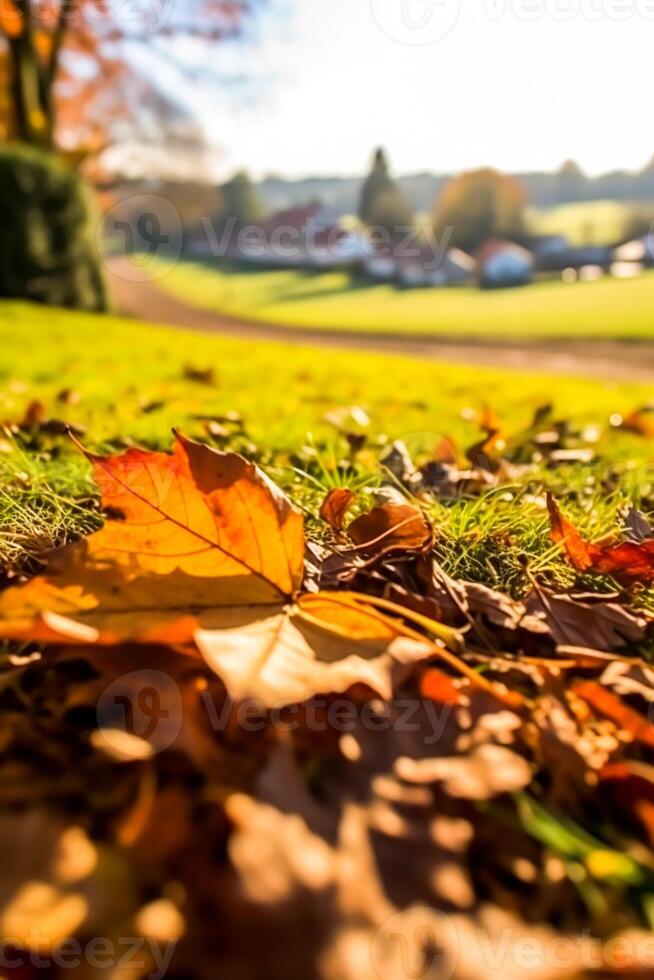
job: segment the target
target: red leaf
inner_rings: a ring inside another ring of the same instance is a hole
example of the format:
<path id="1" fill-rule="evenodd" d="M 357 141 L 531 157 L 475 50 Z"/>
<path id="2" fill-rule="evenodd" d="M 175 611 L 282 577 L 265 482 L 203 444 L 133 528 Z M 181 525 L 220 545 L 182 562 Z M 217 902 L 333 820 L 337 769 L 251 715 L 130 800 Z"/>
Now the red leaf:
<path id="1" fill-rule="evenodd" d="M 629 541 L 618 543 L 599 543 L 593 544 L 585 541 L 573 525 L 564 518 L 552 496 L 548 495 L 547 502 L 551 525 L 551 536 L 553 541 L 562 545 L 571 564 L 579 571 L 590 571 L 611 575 L 620 580 L 648 584 L 654 582 L 654 539 L 649 539 L 637 542 Z"/>
<path id="2" fill-rule="evenodd" d="M 429 669 L 423 675 L 420 682 L 420 693 L 423 698 L 432 700 L 438 703 L 458 705 L 461 701 L 461 695 L 451 678 L 442 672 L 436 669 Z"/>
<path id="3" fill-rule="evenodd" d="M 593 562 L 588 545 L 573 525 L 563 517 L 552 495 L 547 494 L 547 504 L 551 525 L 551 537 L 554 542 L 563 546 L 568 558 L 573 566 L 581 572 L 592 568 Z"/>
<path id="4" fill-rule="evenodd" d="M 621 728 L 631 734 L 634 740 L 650 748 L 654 748 L 654 727 L 641 715 L 633 709 L 627 706 L 614 694 L 610 692 L 599 683 L 592 681 L 582 681 L 575 684 L 572 689 L 574 694 L 589 705 L 595 713 L 610 719 Z"/>
<path id="5" fill-rule="evenodd" d="M 602 545 L 591 546 L 591 551 L 593 555 L 593 570 L 606 574 L 611 574 L 618 578 L 645 583 L 654 582 L 654 540 L 649 539 L 641 542 L 625 542 L 612 545 Z"/>
<path id="6" fill-rule="evenodd" d="M 654 845 L 654 768 L 642 762 L 630 760 L 620 762 L 610 763 L 603 768 L 599 774 L 600 783 L 607 783 L 611 786 L 616 805 L 622 810 L 631 811 L 646 832 L 650 845 Z"/>

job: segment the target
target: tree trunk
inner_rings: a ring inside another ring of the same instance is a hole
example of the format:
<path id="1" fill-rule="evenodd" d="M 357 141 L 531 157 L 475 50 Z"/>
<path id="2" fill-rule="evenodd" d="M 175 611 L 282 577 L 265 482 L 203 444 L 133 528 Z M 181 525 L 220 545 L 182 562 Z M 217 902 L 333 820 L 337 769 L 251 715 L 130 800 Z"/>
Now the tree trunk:
<path id="1" fill-rule="evenodd" d="M 45 148 L 52 148 L 52 115 L 49 96 L 45 89 L 42 69 L 34 45 L 33 34 L 25 23 L 21 34 L 7 39 L 11 58 L 11 74 L 18 138 L 27 143 Z"/>

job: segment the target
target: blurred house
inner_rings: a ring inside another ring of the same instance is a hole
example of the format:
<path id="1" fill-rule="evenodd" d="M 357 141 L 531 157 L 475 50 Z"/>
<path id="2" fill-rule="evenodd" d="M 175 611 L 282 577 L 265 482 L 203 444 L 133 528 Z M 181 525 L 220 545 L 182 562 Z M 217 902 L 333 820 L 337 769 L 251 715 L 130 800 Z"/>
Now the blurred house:
<path id="1" fill-rule="evenodd" d="M 560 234 L 530 236 L 523 244 L 534 254 L 536 267 L 538 268 L 552 262 L 557 263 L 560 257 L 571 249 L 571 244 L 567 236 Z"/>
<path id="2" fill-rule="evenodd" d="M 418 255 L 400 255 L 395 260 L 394 278 L 406 287 L 434 287 L 464 284 L 473 280 L 477 267 L 474 259 L 466 253 L 457 248 L 450 248 L 443 256 L 435 255 L 433 249 L 428 246 L 421 249 Z"/>
<path id="3" fill-rule="evenodd" d="M 309 256 L 309 266 L 322 268 L 353 266 L 360 263 L 370 252 L 370 247 L 368 241 L 362 233 L 356 230 L 343 228 L 340 224 L 329 226 L 318 226 L 314 230 L 310 245 Z"/>
<path id="4" fill-rule="evenodd" d="M 574 246 L 568 243 L 567 247 L 536 252 L 536 267 L 539 272 L 550 272 L 561 273 L 568 270 L 573 270 L 578 272 L 585 267 L 595 267 L 605 271 L 610 267 L 612 259 L 612 248 L 607 245 L 594 245 Z"/>
<path id="5" fill-rule="evenodd" d="M 646 268 L 654 267 L 654 230 L 648 234 L 623 244 L 615 249 L 612 254 L 613 264 L 632 266 L 636 272 Z"/>
<path id="6" fill-rule="evenodd" d="M 525 248 L 512 242 L 499 240 L 488 242 L 481 247 L 476 254 L 479 270 L 479 281 L 481 286 L 485 288 L 494 288 L 523 285 L 532 282 L 535 264 L 535 257 L 533 253 Z"/>
<path id="7" fill-rule="evenodd" d="M 396 270 L 396 260 L 392 253 L 382 249 L 377 249 L 373 248 L 370 254 L 364 258 L 362 265 L 364 270 L 371 278 L 386 282 L 394 282 Z"/>
<path id="8" fill-rule="evenodd" d="M 352 267 L 362 262 L 370 253 L 371 249 L 363 233 L 343 226 L 338 220 L 323 210 L 319 204 L 313 203 L 307 206 L 290 208 L 279 212 L 259 222 L 248 224 L 217 220 L 214 224 L 205 223 L 201 231 L 192 236 L 187 236 L 185 254 L 208 261 L 217 258 L 226 258 L 266 268 L 323 269 Z"/>
<path id="9" fill-rule="evenodd" d="M 368 240 L 368 253 L 364 258 L 361 264 L 362 270 L 373 279 L 388 283 L 396 281 L 397 269 L 398 255 L 405 250 L 405 240 L 401 237 L 391 238 L 387 241 L 381 241 L 369 236 Z"/>
<path id="10" fill-rule="evenodd" d="M 278 212 L 266 220 L 260 227 L 249 229 L 247 234 L 238 235 L 230 250 L 231 257 L 269 267 L 288 268 L 342 268 L 358 264 L 369 255 L 370 249 L 365 237 L 360 231 L 345 228 L 324 213 L 318 203 L 303 207 L 297 207 Z"/>
<path id="11" fill-rule="evenodd" d="M 476 262 L 471 256 L 456 248 L 448 249 L 444 255 L 439 254 L 431 245 L 412 243 L 404 237 L 399 241 L 372 245 L 370 252 L 363 260 L 362 267 L 370 277 L 380 281 L 396 283 L 408 287 L 441 287 L 462 284 L 473 281 L 476 270 Z"/>

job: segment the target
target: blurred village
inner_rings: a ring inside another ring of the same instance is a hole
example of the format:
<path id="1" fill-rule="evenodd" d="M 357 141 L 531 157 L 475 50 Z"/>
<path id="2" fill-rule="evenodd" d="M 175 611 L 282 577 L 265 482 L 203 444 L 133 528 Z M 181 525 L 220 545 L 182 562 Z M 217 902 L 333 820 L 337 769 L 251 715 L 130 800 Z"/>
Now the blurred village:
<path id="1" fill-rule="evenodd" d="M 136 235 L 144 195 L 154 210 L 159 231 L 156 251 L 167 246 L 184 258 L 211 264 L 227 263 L 262 269 L 348 270 L 354 279 L 393 284 L 400 288 L 470 286 L 485 288 L 523 286 L 542 279 L 561 279 L 567 283 L 596 280 L 606 276 L 631 279 L 654 265 L 654 203 L 654 160 L 638 174 L 615 174 L 589 179 L 574 162 L 565 163 L 558 173 L 509 176 L 487 167 L 450 178 L 423 175 L 394 179 L 385 150 L 377 149 L 366 179 L 326 178 L 293 182 L 271 177 L 256 183 L 242 171 L 220 186 L 165 180 L 104 182 L 100 201 L 113 218 L 108 225 L 109 250 L 149 251 L 147 231 Z M 175 227 L 170 227 L 170 204 L 175 218 Z M 129 242 L 119 231 L 130 228 Z"/>

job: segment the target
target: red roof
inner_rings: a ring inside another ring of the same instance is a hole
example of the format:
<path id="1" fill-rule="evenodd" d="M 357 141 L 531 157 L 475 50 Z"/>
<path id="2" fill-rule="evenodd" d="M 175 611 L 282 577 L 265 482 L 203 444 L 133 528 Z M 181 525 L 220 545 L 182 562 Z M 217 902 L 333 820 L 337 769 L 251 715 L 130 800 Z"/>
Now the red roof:
<path id="1" fill-rule="evenodd" d="M 300 230 L 304 229 L 320 212 L 321 208 L 319 204 L 315 203 L 304 207 L 298 207 L 280 211 L 273 215 L 266 221 L 265 226 L 269 232 L 276 228 L 289 227 Z"/>

